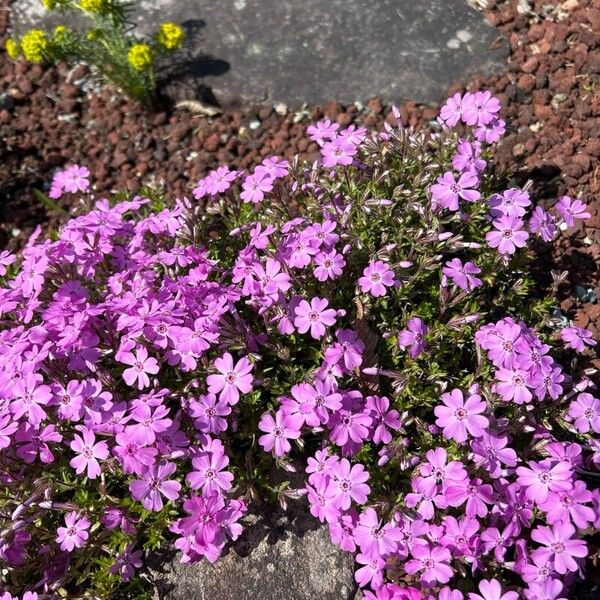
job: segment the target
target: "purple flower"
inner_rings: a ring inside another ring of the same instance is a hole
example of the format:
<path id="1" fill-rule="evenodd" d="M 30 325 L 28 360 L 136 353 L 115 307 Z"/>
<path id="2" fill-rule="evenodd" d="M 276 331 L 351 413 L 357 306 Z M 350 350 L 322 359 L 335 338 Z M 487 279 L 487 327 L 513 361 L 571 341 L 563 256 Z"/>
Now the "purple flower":
<path id="1" fill-rule="evenodd" d="M 527 231 L 522 230 L 524 224 L 522 220 L 517 217 L 511 216 L 503 216 L 498 219 L 493 221 L 495 231 L 491 231 L 486 234 L 486 239 L 490 247 L 495 248 L 502 254 L 511 254 L 515 253 L 516 249 L 524 247 L 529 236 Z"/>
<path id="2" fill-rule="evenodd" d="M 556 211 L 561 215 L 568 227 L 573 227 L 576 219 L 587 219 L 591 217 L 591 215 L 587 210 L 587 206 L 578 199 L 574 200 L 567 196 L 561 196 L 555 206 Z"/>
<path id="3" fill-rule="evenodd" d="M 409 348 L 409 355 L 411 358 L 415 358 L 425 350 L 426 346 L 425 339 L 428 333 L 429 329 L 420 317 L 413 317 L 408 320 L 406 329 L 399 332 L 398 337 L 398 346 L 403 349 Z"/>
<path id="4" fill-rule="evenodd" d="M 470 172 L 465 172 L 461 173 L 457 181 L 454 175 L 450 170 L 438 178 L 435 184 L 431 186 L 432 204 L 434 208 L 439 207 L 454 211 L 459 210 L 459 198 L 472 202 L 479 200 L 481 196 L 479 191 L 475 189 L 479 184 L 478 177 Z"/>
<path id="5" fill-rule="evenodd" d="M 584 352 L 587 345 L 588 346 L 594 347 L 597 343 L 593 338 L 592 333 L 583 328 L 577 327 L 566 327 L 561 330 L 560 335 L 562 339 L 567 345 L 569 347 L 579 352 Z"/>
<path id="6" fill-rule="evenodd" d="M 397 410 L 389 410 L 390 403 L 388 397 L 372 396 L 368 396 L 365 407 L 370 413 L 372 420 L 371 428 L 373 429 L 372 439 L 375 444 L 389 444 L 392 439 L 392 435 L 389 429 L 396 430 L 401 428 L 400 414 Z"/>
<path id="7" fill-rule="evenodd" d="M 159 371 L 159 366 L 156 359 L 148 356 L 148 353 L 145 347 L 140 346 L 133 352 L 125 352 L 119 356 L 120 362 L 132 366 L 123 372 L 123 378 L 128 385 L 133 386 L 137 382 L 137 386 L 139 390 L 150 385 L 150 381 L 148 374 L 156 375 Z"/>
<path id="8" fill-rule="evenodd" d="M 494 218 L 498 218 L 504 216 L 520 218 L 524 216 L 528 207 L 532 204 L 529 195 L 526 191 L 517 188 L 512 188 L 505 191 L 501 194 L 493 194 L 488 202 L 490 209 L 490 215 Z"/>
<path id="9" fill-rule="evenodd" d="M 529 373 L 516 368 L 511 369 L 499 368 L 495 374 L 496 382 L 493 387 L 494 391 L 502 396 L 503 400 L 507 401 L 512 401 L 517 404 L 522 404 L 529 403 L 533 397 L 529 387 L 533 387 L 532 381 Z"/>
<path id="10" fill-rule="evenodd" d="M 341 511 L 337 506 L 337 499 L 338 495 L 335 489 L 329 483 L 329 477 L 324 477 L 313 484 L 306 486 L 307 496 L 310 506 L 310 513 L 322 522 L 334 523 L 339 519 Z"/>
<path id="11" fill-rule="evenodd" d="M 348 165 L 352 164 L 353 158 L 357 152 L 357 147 L 345 137 L 337 137 L 331 141 L 325 142 L 321 150 L 323 165 L 328 168 L 334 167 L 338 165 Z"/>
<path id="12" fill-rule="evenodd" d="M 503 465 L 510 467 L 516 466 L 517 462 L 517 456 L 514 450 L 506 447 L 508 441 L 507 437 L 493 435 L 485 431 L 481 437 L 471 442 L 471 448 L 474 454 L 474 460 L 475 464 L 481 465 L 492 477 L 497 478 L 501 476 Z"/>
<path id="13" fill-rule="evenodd" d="M 554 217 L 549 213 L 540 207 L 538 205 L 534 210 L 529 222 L 529 228 L 531 232 L 539 235 L 543 241 L 548 242 L 552 241 L 555 237 L 557 232 L 557 228 Z"/>
<path id="14" fill-rule="evenodd" d="M 234 406 L 239 400 L 240 392 L 244 394 L 248 393 L 252 390 L 253 384 L 253 377 L 251 373 L 253 366 L 246 357 L 242 357 L 234 366 L 233 357 L 229 352 L 225 352 L 222 357 L 218 358 L 214 361 L 214 367 L 220 373 L 210 375 L 205 379 L 208 386 L 208 391 L 213 394 L 219 394 L 219 400 L 227 403 Z"/>
<path id="15" fill-rule="evenodd" d="M 571 522 L 575 526 L 580 529 L 584 529 L 596 519 L 595 511 L 592 507 L 584 505 L 591 502 L 593 498 L 591 490 L 590 492 L 583 481 L 575 481 L 572 489 L 560 492 L 549 492 L 548 496 L 546 501 L 540 504 L 540 509 L 546 513 L 546 521 L 551 525 L 561 522 L 567 523 Z"/>
<path id="16" fill-rule="evenodd" d="M 484 126 L 489 124 L 497 118 L 501 107 L 499 100 L 492 95 L 490 91 L 479 92 L 472 94 L 466 93 L 463 102 L 463 107 L 462 118 L 467 125 L 475 125 Z"/>
<path id="17" fill-rule="evenodd" d="M 202 489 L 203 495 L 209 495 L 215 492 L 221 494 L 229 490 L 232 486 L 233 474 L 227 471 L 223 471 L 229 463 L 228 457 L 222 451 L 216 451 L 212 452 L 202 452 L 191 460 L 194 470 L 187 474 L 186 480 L 193 490 Z"/>
<path id="18" fill-rule="evenodd" d="M 369 474 L 362 464 L 355 464 L 351 466 L 350 462 L 343 457 L 332 469 L 332 485 L 337 494 L 336 503 L 339 508 L 343 510 L 349 509 L 352 501 L 361 504 L 365 503 L 370 492 L 370 487 L 365 483 L 369 478 Z"/>
<path id="19" fill-rule="evenodd" d="M 240 197 L 244 202 L 251 203 L 260 203 L 264 198 L 265 194 L 273 190 L 273 179 L 269 173 L 263 170 L 257 170 L 256 172 L 246 177 L 242 184 L 242 190 Z"/>
<path id="20" fill-rule="evenodd" d="M 442 107 L 441 106 L 440 115 L 441 119 L 450 127 L 454 127 L 462 117 L 463 113 L 463 96 L 459 93 L 455 93 L 452 97 L 448 98 Z"/>
<path id="21" fill-rule="evenodd" d="M 451 559 L 451 555 L 448 549 L 438 546 L 430 547 L 429 545 L 415 544 L 411 549 L 412 559 L 408 560 L 405 564 L 406 571 L 411 574 L 420 573 L 422 583 L 429 586 L 439 583 L 447 583 L 453 575 L 452 569 L 449 565 Z"/>
<path id="22" fill-rule="evenodd" d="M 7 271 L 6 267 L 12 264 L 16 260 L 16 256 L 8 251 L 4 250 L 5 251 L 0 252 L 0 276 L 6 275 Z"/>
<path id="23" fill-rule="evenodd" d="M 383 570 L 387 562 L 382 558 L 378 556 L 364 555 L 366 554 L 359 553 L 355 558 L 356 562 L 362 566 L 355 571 L 355 579 L 360 587 L 365 587 L 370 584 L 375 589 L 379 588 L 383 583 Z"/>
<path id="24" fill-rule="evenodd" d="M 332 366 L 341 362 L 346 370 L 350 372 L 360 366 L 363 360 L 362 355 L 364 351 L 364 344 L 355 331 L 348 329 L 337 329 L 336 334 L 337 342 L 331 345 L 325 352 L 325 361 Z"/>
<path id="25" fill-rule="evenodd" d="M 450 278 L 457 287 L 466 291 L 470 291 L 482 285 L 482 281 L 478 278 L 474 276 L 482 272 L 474 263 L 469 261 L 463 264 L 460 259 L 455 258 L 445 263 L 442 272 L 444 277 Z"/>
<path id="26" fill-rule="evenodd" d="M 517 592 L 508 592 L 502 593 L 502 589 L 500 584 L 496 579 L 486 580 L 485 579 L 479 582 L 479 590 L 480 594 L 470 592 L 468 595 L 468 600 L 518 600 L 519 596 Z"/>
<path id="27" fill-rule="evenodd" d="M 210 393 L 205 395 L 201 395 L 197 400 L 190 400 L 190 415 L 195 418 L 194 425 L 199 431 L 204 433 L 219 434 L 227 429 L 227 422 L 226 418 L 231 412 L 231 407 L 225 400 L 217 400 L 215 394 Z"/>
<path id="28" fill-rule="evenodd" d="M 90 521 L 84 516 L 78 518 L 77 512 L 69 512 L 65 517 L 65 527 L 58 527 L 56 540 L 60 545 L 61 550 L 67 552 L 71 552 L 76 548 L 80 548 L 84 546 L 89 536 L 88 530 L 90 526 Z"/>
<path id="29" fill-rule="evenodd" d="M 526 488 L 527 497 L 534 501 L 538 504 L 546 502 L 549 492 L 555 492 L 559 493 L 572 489 L 572 470 L 571 465 L 565 462 L 554 463 L 549 460 L 544 460 L 539 462 L 529 461 L 528 463 L 529 467 L 518 467 L 515 472 L 518 476 L 517 483 Z"/>
<path id="30" fill-rule="evenodd" d="M 108 572 L 112 574 L 119 574 L 123 582 L 127 582 L 135 575 L 135 571 L 142 566 L 142 551 L 139 550 L 132 552 L 132 545 L 128 543 L 123 552 L 118 555 L 114 564 L 109 567 Z"/>
<path id="31" fill-rule="evenodd" d="M 476 394 L 469 396 L 465 402 L 462 392 L 457 388 L 448 393 L 442 394 L 441 399 L 444 405 L 435 407 L 434 412 L 437 418 L 435 423 L 443 429 L 443 435 L 460 443 L 466 441 L 469 434 L 474 437 L 480 437 L 489 424 L 489 420 L 480 414 L 486 411 L 486 403 Z"/>
<path id="32" fill-rule="evenodd" d="M 88 479 L 94 479 L 100 475 L 101 469 L 97 459 L 105 460 L 109 453 L 106 441 L 95 442 L 95 434 L 89 429 L 84 429 L 81 436 L 76 434 L 70 444 L 70 448 L 79 455 L 72 459 L 69 464 L 75 469 L 77 474 L 82 474 L 85 470 Z"/>
<path id="33" fill-rule="evenodd" d="M 582 540 L 572 539 L 576 532 L 575 528 L 569 524 L 562 523 L 558 523 L 550 527 L 539 526 L 531 532 L 531 538 L 546 547 L 536 549 L 532 553 L 532 558 L 550 562 L 557 573 L 563 575 L 569 572 L 575 572 L 579 569 L 576 558 L 582 558 L 588 555 L 586 542 Z"/>
<path id="34" fill-rule="evenodd" d="M 468 172 L 474 175 L 484 170 L 486 166 L 486 161 L 481 158 L 481 142 L 470 142 L 466 140 L 460 140 L 457 146 L 457 151 L 452 160 L 452 164 L 455 169 L 461 172 Z"/>
<path id="35" fill-rule="evenodd" d="M 314 274 L 317 279 L 322 282 L 335 279 L 340 276 L 346 263 L 342 255 L 340 254 L 335 249 L 328 252 L 321 252 L 314 257 L 314 262 L 317 265 L 314 270 Z"/>
<path id="36" fill-rule="evenodd" d="M 128 486 L 134 500 L 141 500 L 143 507 L 149 510 L 157 512 L 163 508 L 163 503 L 162 496 L 174 501 L 179 497 L 179 493 L 181 489 L 181 485 L 178 481 L 168 479 L 168 477 L 174 474 L 177 468 L 174 462 L 163 462 L 147 468 L 142 475 L 142 479 L 132 481 Z"/>
<path id="37" fill-rule="evenodd" d="M 373 508 L 368 508 L 361 513 L 358 523 L 354 529 L 353 536 L 362 553 L 367 556 L 375 556 L 386 557 L 396 551 L 398 545 L 396 541 L 402 537 L 395 525 L 389 523 L 384 525 Z"/>
<path id="38" fill-rule="evenodd" d="M 600 433 L 600 401 L 588 393 L 580 393 L 575 400 L 572 401 L 569 407 L 568 416 L 574 421 L 574 425 L 578 432 L 583 433 L 587 433 L 591 430 L 596 433 Z"/>
<path id="39" fill-rule="evenodd" d="M 298 329 L 299 333 L 304 334 L 310 329 L 312 339 L 320 339 L 325 333 L 325 327 L 333 325 L 336 320 L 336 311 L 333 309 L 327 309 L 328 304 L 328 300 L 314 297 L 309 304 L 306 300 L 301 300 L 299 304 L 295 309 L 295 313 L 294 326 Z"/>
<path id="40" fill-rule="evenodd" d="M 359 278 L 358 282 L 363 293 L 369 293 L 375 297 L 381 297 L 387 294 L 386 287 L 390 287 L 394 285 L 394 274 L 390 269 L 388 264 L 382 261 L 371 261 L 367 267 L 363 271 L 363 276 Z"/>
<path id="41" fill-rule="evenodd" d="M 307 132 L 309 135 L 309 139 L 316 142 L 322 146 L 324 141 L 331 141 L 336 137 L 339 124 L 333 123 L 328 119 L 325 119 L 307 127 Z"/>
<path id="42" fill-rule="evenodd" d="M 261 431 L 266 433 L 259 438 L 259 443 L 262 447 L 264 451 L 268 452 L 274 449 L 274 454 L 279 457 L 288 453 L 292 449 L 288 439 L 299 439 L 302 422 L 298 415 L 292 416 L 285 413 L 281 410 L 275 412 L 275 419 L 270 413 L 266 413 L 262 416 L 258 426 Z"/>

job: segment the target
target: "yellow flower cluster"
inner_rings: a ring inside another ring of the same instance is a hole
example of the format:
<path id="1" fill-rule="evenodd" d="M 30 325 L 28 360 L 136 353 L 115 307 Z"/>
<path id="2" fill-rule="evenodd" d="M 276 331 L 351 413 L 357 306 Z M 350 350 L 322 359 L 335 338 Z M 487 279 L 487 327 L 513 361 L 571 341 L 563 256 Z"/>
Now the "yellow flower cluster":
<path id="1" fill-rule="evenodd" d="M 33 29 L 24 34 L 21 40 L 21 47 L 25 58 L 31 62 L 37 63 L 43 60 L 43 55 L 48 46 L 48 41 L 45 32 L 39 29 Z"/>
<path id="2" fill-rule="evenodd" d="M 128 52 L 128 60 L 133 68 L 139 71 L 143 71 L 149 68 L 152 64 L 152 56 L 150 46 L 142 43 L 138 43 L 131 46 Z"/>
<path id="3" fill-rule="evenodd" d="M 59 43 L 64 41 L 66 34 L 68 30 L 66 26 L 62 25 L 59 25 L 55 27 L 53 31 L 53 35 L 54 41 Z"/>
<path id="4" fill-rule="evenodd" d="M 19 44 L 14 39 L 8 38 L 5 44 L 5 48 L 7 53 L 10 58 L 14 60 L 19 56 L 20 52 L 20 48 Z"/>
<path id="5" fill-rule="evenodd" d="M 105 5 L 105 0 L 79 0 L 79 3 L 82 9 L 85 11 L 93 13 L 98 13 L 102 11 Z"/>
<path id="6" fill-rule="evenodd" d="M 164 22 L 160 27 L 157 36 L 157 41 L 168 50 L 172 50 L 181 47 L 185 35 L 183 29 L 179 26 L 170 22 Z"/>
<path id="7" fill-rule="evenodd" d="M 52 10 L 56 7 L 56 3 L 55 0 L 42 0 L 42 3 L 44 7 L 48 10 Z"/>

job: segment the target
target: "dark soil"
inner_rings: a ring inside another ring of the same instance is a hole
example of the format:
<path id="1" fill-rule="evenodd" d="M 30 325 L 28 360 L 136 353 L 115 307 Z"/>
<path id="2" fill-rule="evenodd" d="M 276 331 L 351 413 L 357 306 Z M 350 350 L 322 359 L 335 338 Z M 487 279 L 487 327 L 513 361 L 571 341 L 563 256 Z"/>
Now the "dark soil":
<path id="1" fill-rule="evenodd" d="M 179 108 L 154 113 L 126 100 L 114 90 L 106 87 L 97 95 L 86 90 L 85 70 L 13 63 L 0 51 L 0 246 L 18 247 L 37 224 L 56 226 L 58 216 L 51 214 L 35 199 L 32 189 L 44 189 L 56 168 L 74 162 L 90 167 L 98 193 L 136 189 L 143 184 L 162 185 L 170 195 L 189 195 L 195 181 L 219 164 L 248 169 L 267 155 L 314 157 L 319 149 L 305 138 L 306 123 L 326 116 L 344 125 L 354 122 L 376 127 L 386 118 L 390 109 L 374 98 L 361 105 L 344 106 L 334 101 L 296 114 L 266 106 L 251 107 L 213 117 L 200 116 Z M 532 178 L 536 196 L 552 201 L 561 194 L 581 197 L 589 206 L 592 218 L 539 255 L 545 273 L 550 267 L 569 273 L 561 288 L 561 308 L 577 325 L 588 327 L 600 337 L 600 270 L 600 163 L 600 3 L 596 0 L 524 0 L 492 1 L 485 15 L 510 42 L 511 54 L 505 74 L 458 83 L 452 90 L 488 88 L 501 99 L 510 129 L 497 151 L 497 169 L 512 171 L 520 185 Z M 425 107 L 408 101 L 401 106 L 405 124 L 423 128 L 437 115 L 438 107 Z M 0 43 L 5 40 L 10 0 L 0 0 Z"/>

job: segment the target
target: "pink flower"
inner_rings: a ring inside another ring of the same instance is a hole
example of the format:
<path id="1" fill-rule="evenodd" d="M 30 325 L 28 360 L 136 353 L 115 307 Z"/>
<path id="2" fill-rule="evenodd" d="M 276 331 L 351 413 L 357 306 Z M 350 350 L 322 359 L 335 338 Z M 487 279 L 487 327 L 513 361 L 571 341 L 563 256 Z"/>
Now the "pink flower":
<path id="1" fill-rule="evenodd" d="M 88 479 L 94 479 L 100 475 L 101 471 L 100 465 L 97 459 L 105 460 L 108 456 L 109 452 L 106 441 L 102 441 L 95 443 L 95 436 L 92 430 L 85 428 L 82 433 L 83 437 L 76 434 L 70 444 L 70 448 L 80 455 L 70 460 L 69 464 L 75 469 L 77 474 L 81 474 L 86 469 Z"/>
<path id="2" fill-rule="evenodd" d="M 294 324 L 300 333 L 305 334 L 310 328 L 310 334 L 313 339 L 320 339 L 326 332 L 325 326 L 330 326 L 334 324 L 336 320 L 336 311 L 333 309 L 327 309 L 328 304 L 328 300 L 314 297 L 309 304 L 306 300 L 301 300 L 299 304 L 295 309 L 295 315 Z"/>
<path id="3" fill-rule="evenodd" d="M 552 241 L 556 235 L 557 229 L 554 217 L 542 208 L 538 206 L 536 206 L 529 221 L 529 228 L 531 232 L 539 235 L 543 241 L 548 242 Z"/>
<path id="4" fill-rule="evenodd" d="M 0 254 L 0 276 L 6 275 L 7 271 L 6 267 L 12 264 L 16 259 L 15 255 L 7 251 L 2 251 Z"/>
<path id="5" fill-rule="evenodd" d="M 550 562 L 557 573 L 563 575 L 569 572 L 575 572 L 579 569 L 576 558 L 582 558 L 588 555 L 586 542 L 582 540 L 572 539 L 576 532 L 575 528 L 572 525 L 564 523 L 558 523 L 550 527 L 539 526 L 531 532 L 531 538 L 546 547 L 537 549 L 532 552 L 533 559 L 545 562 Z"/>
<path id="6" fill-rule="evenodd" d="M 73 165 L 65 170 L 62 179 L 62 185 L 65 191 L 71 193 L 75 193 L 79 191 L 84 192 L 88 191 L 89 187 L 89 182 L 88 178 L 90 174 L 89 170 L 85 167 Z"/>
<path id="7" fill-rule="evenodd" d="M 409 355 L 411 358 L 415 358 L 425 350 L 426 346 L 425 339 L 429 329 L 420 317 L 412 317 L 407 324 L 407 328 L 399 332 L 398 341 L 399 347 L 403 349 L 409 348 Z"/>
<path id="8" fill-rule="evenodd" d="M 457 388 L 448 393 L 442 394 L 441 399 L 445 406 L 438 406 L 433 410 L 437 418 L 436 424 L 443 429 L 444 437 L 460 442 L 466 441 L 469 434 L 474 437 L 479 437 L 488 426 L 489 420 L 480 414 L 486 411 L 486 403 L 476 394 L 469 396 L 465 403 L 462 392 Z"/>
<path id="9" fill-rule="evenodd" d="M 355 579 L 360 587 L 365 587 L 370 584 L 375 589 L 379 588 L 383 582 L 383 570 L 386 564 L 385 560 L 379 556 L 367 555 L 360 553 L 355 558 L 356 562 L 363 566 L 359 568 L 355 571 Z"/>
<path id="10" fill-rule="evenodd" d="M 347 459 L 343 458 L 332 468 L 332 484 L 337 492 L 337 506 L 343 510 L 349 509 L 352 500 L 359 504 L 365 503 L 370 492 L 370 487 L 365 483 L 369 478 L 369 474 L 362 464 L 356 464 L 352 466 Z"/>
<path id="11" fill-rule="evenodd" d="M 139 390 L 150 385 L 150 381 L 148 373 L 153 375 L 159 373 L 159 366 L 157 360 L 152 357 L 148 357 L 148 352 L 144 346 L 140 346 L 133 352 L 124 352 L 119 358 L 121 362 L 127 365 L 131 365 L 131 367 L 123 372 L 123 378 L 128 385 L 133 386 L 137 382 L 137 386 Z"/>
<path id="12" fill-rule="evenodd" d="M 314 261 L 317 266 L 315 267 L 314 272 L 315 277 L 320 281 L 325 281 L 329 279 L 333 280 L 342 274 L 345 263 L 344 257 L 334 249 L 327 252 L 321 252 L 314 257 Z"/>
<path id="13" fill-rule="evenodd" d="M 482 272 L 474 263 L 468 261 L 463 265 L 460 259 L 456 258 L 445 263 L 442 272 L 444 277 L 450 278 L 457 287 L 466 291 L 470 291 L 482 285 L 482 280 L 474 276 Z"/>
<path id="14" fill-rule="evenodd" d="M 386 263 L 378 260 L 379 261 L 371 261 L 367 267 L 363 271 L 363 276 L 359 278 L 358 282 L 363 293 L 369 293 L 375 297 L 381 297 L 387 294 L 386 287 L 390 287 L 394 285 L 394 274 Z"/>
<path id="15" fill-rule="evenodd" d="M 587 346 L 594 346 L 598 343 L 593 338 L 592 333 L 583 328 L 577 327 L 566 327 L 561 330 L 560 334 L 562 339 L 567 345 L 569 347 L 579 352 L 584 352 Z"/>
<path id="16" fill-rule="evenodd" d="M 590 429 L 596 433 L 600 433 L 600 401 L 588 393 L 580 393 L 577 397 L 569 406 L 568 416 L 573 419 L 575 428 L 581 433 L 588 433 Z"/>
<path id="17" fill-rule="evenodd" d="M 275 456 L 283 456 L 291 450 L 291 445 L 288 440 L 291 439 L 299 439 L 300 435 L 301 419 L 298 415 L 292 416 L 285 413 L 281 410 L 275 412 L 275 418 L 269 413 L 265 413 L 262 417 L 258 426 L 261 431 L 266 433 L 259 438 L 259 443 L 263 448 L 264 451 L 268 452 L 274 449 Z"/>
<path id="18" fill-rule="evenodd" d="M 325 142 L 321 150 L 323 165 L 329 168 L 339 165 L 348 165 L 352 164 L 353 158 L 357 151 L 356 146 L 345 137 L 337 137 L 331 141 Z"/>
<path id="19" fill-rule="evenodd" d="M 231 354 L 227 352 L 222 356 L 214 361 L 214 366 L 220 373 L 209 375 L 206 379 L 209 392 L 215 394 L 219 393 L 219 400 L 224 401 L 231 405 L 235 405 L 239 400 L 240 392 L 244 394 L 248 393 L 252 390 L 253 378 L 251 374 L 253 366 L 247 358 L 243 357 L 234 365 L 233 358 Z"/>
<path id="20" fill-rule="evenodd" d="M 572 469 L 570 464 L 566 462 L 559 462 L 554 464 L 549 460 L 544 460 L 539 462 L 529 461 L 528 463 L 529 467 L 518 467 L 515 472 L 518 476 L 517 483 L 526 488 L 527 497 L 539 504 L 546 501 L 549 492 L 563 492 L 572 488 Z"/>
<path id="21" fill-rule="evenodd" d="M 464 123 L 471 126 L 474 125 L 485 126 L 494 121 L 497 117 L 501 107 L 499 100 L 492 95 L 490 91 L 480 91 L 473 94 L 467 92 L 463 101 L 463 107 L 462 116 Z"/>
<path id="22" fill-rule="evenodd" d="M 397 540 L 402 537 L 400 531 L 394 525 L 389 523 L 384 525 L 379 518 L 376 511 L 372 508 L 368 508 L 359 516 L 359 521 L 353 532 L 354 538 L 362 553 L 368 556 L 375 556 L 386 557 L 396 551 L 398 545 Z"/>
<path id="23" fill-rule="evenodd" d="M 80 548 L 84 546 L 89 536 L 88 530 L 90 526 L 90 521 L 84 516 L 78 518 L 77 512 L 69 512 L 65 517 L 65 521 L 66 527 L 58 527 L 56 540 L 60 545 L 61 550 L 68 552 L 72 552 L 76 548 Z"/>
<path id="24" fill-rule="evenodd" d="M 527 231 L 522 230 L 524 224 L 522 220 L 517 217 L 511 216 L 503 216 L 492 223 L 496 231 L 491 231 L 486 234 L 486 239 L 490 247 L 495 248 L 502 254 L 514 254 L 517 248 L 521 248 L 525 246 L 529 235 Z"/>
<path id="25" fill-rule="evenodd" d="M 496 579 L 488 580 L 483 579 L 479 584 L 479 590 L 481 594 L 473 593 L 472 592 L 468 594 L 468 600 L 518 600 L 519 596 L 517 592 L 507 592 L 503 594 L 500 583 Z"/>
<path id="26" fill-rule="evenodd" d="M 478 177 L 470 172 L 461 173 L 457 181 L 454 175 L 450 170 L 438 178 L 435 184 L 431 186 L 432 205 L 434 209 L 439 207 L 454 211 L 459 210 L 459 197 L 470 202 L 474 202 L 480 199 L 480 192 L 475 189 L 479 185 Z"/>
<path id="27" fill-rule="evenodd" d="M 242 191 L 240 196 L 243 201 L 249 203 L 260 203 L 264 198 L 265 194 L 273 190 L 273 179 L 270 174 L 263 170 L 259 171 L 257 168 L 257 171 L 247 177 L 242 184 Z"/>
<path id="28" fill-rule="evenodd" d="M 317 142 L 321 147 L 325 141 L 331 141 L 336 137 L 339 124 L 333 123 L 328 119 L 325 119 L 307 127 L 307 132 L 309 135 L 309 140 Z"/>
<path id="29" fill-rule="evenodd" d="M 435 546 L 433 548 L 428 545 L 418 544 L 414 544 L 411 549 L 411 553 L 414 558 L 409 560 L 405 563 L 405 569 L 409 574 L 421 573 L 421 582 L 426 585 L 433 585 L 437 582 L 442 583 L 447 583 L 451 578 L 453 573 L 452 569 L 449 565 L 451 558 L 451 554 L 447 548 Z"/>
<path id="30" fill-rule="evenodd" d="M 452 97 L 448 98 L 440 110 L 440 118 L 450 127 L 454 127 L 462 117 L 463 111 L 463 96 L 459 93 L 455 93 Z"/>
<path id="31" fill-rule="evenodd" d="M 51 388 L 46 385 L 40 385 L 42 377 L 30 372 L 15 383 L 14 392 L 14 399 L 10 402 L 9 409 L 16 421 L 25 415 L 31 425 L 37 428 L 47 415 L 46 411 L 41 407 L 48 404 L 52 398 Z"/>
<path id="32" fill-rule="evenodd" d="M 178 481 L 167 478 L 175 472 L 177 467 L 174 463 L 167 462 L 163 462 L 147 468 L 143 475 L 143 479 L 133 480 L 129 485 L 129 489 L 134 499 L 142 501 L 142 505 L 148 510 L 159 512 L 163 507 L 163 503 L 161 495 L 170 500 L 176 500 L 179 496 L 181 485 Z"/>
<path id="33" fill-rule="evenodd" d="M 372 422 L 371 426 L 373 430 L 372 439 L 375 444 L 389 444 L 392 439 L 392 435 L 389 429 L 396 430 L 401 428 L 400 414 L 396 409 L 389 410 L 390 403 L 388 397 L 368 396 L 365 408 L 370 411 Z"/>
<path id="34" fill-rule="evenodd" d="M 590 213 L 587 210 L 587 206 L 578 199 L 573 200 L 567 196 L 561 196 L 555 206 L 556 211 L 562 216 L 568 227 L 573 227 L 575 223 L 575 219 L 587 219 L 591 217 Z"/>
<path id="35" fill-rule="evenodd" d="M 223 471 L 229 463 L 228 457 L 221 451 L 214 452 L 203 452 L 192 459 L 192 463 L 194 470 L 187 474 L 186 480 L 193 490 L 202 489 L 203 495 L 209 495 L 214 492 L 221 494 L 231 488 L 234 475 L 227 471 Z"/>

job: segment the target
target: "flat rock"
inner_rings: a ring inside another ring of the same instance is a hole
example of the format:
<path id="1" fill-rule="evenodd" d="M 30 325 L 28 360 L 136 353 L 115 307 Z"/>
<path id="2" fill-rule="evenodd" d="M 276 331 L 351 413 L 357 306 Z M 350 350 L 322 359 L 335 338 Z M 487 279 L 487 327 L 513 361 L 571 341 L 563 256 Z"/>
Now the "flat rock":
<path id="1" fill-rule="evenodd" d="M 261 518 L 246 530 L 240 538 L 215 565 L 205 560 L 190 566 L 182 564 L 175 558 L 155 561 L 161 566 L 151 569 L 155 587 L 155 600 L 353 600 L 358 597 L 353 575 L 354 571 L 354 560 L 352 555 L 342 551 L 331 543 L 327 527 L 323 526 L 308 513 L 294 511 L 285 515 L 279 512 L 271 516 L 268 522 Z"/>
<path id="2" fill-rule="evenodd" d="M 441 101 L 449 85 L 476 73 L 488 74 L 505 70 L 508 46 L 505 40 L 495 44 L 500 34 L 465 0 L 369 0 L 280 0 L 276 2 L 269 0 L 136 0 L 133 15 L 141 33 L 151 32 L 164 20 L 182 23 L 188 34 L 185 49 L 172 57 L 162 73 L 164 90 L 175 99 L 206 99 L 207 85 L 220 104 L 226 106 L 265 102 L 282 103 L 294 108 L 304 103 L 320 104 L 332 99 L 345 103 L 360 101 L 376 96 L 389 103 L 409 99 L 425 103 Z M 39 0 L 15 0 L 12 5 L 13 26 L 17 32 L 41 22 L 54 26 L 60 20 L 55 13 L 42 13 Z"/>

